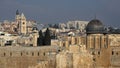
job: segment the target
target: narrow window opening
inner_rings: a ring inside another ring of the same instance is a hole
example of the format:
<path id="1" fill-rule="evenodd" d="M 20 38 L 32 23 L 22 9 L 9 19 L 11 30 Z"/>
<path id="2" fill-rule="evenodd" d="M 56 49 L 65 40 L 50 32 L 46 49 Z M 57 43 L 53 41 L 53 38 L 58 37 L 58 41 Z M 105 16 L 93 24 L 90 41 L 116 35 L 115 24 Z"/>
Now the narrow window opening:
<path id="1" fill-rule="evenodd" d="M 114 55 L 114 51 L 112 51 L 112 55 Z"/>
<path id="2" fill-rule="evenodd" d="M 4 56 L 6 56 L 6 53 L 4 53 Z"/>
<path id="3" fill-rule="evenodd" d="M 95 55 L 95 52 L 92 52 L 92 55 Z"/>
<path id="4" fill-rule="evenodd" d="M 118 52 L 115 54 L 118 55 Z"/>
<path id="5" fill-rule="evenodd" d="M 32 51 L 32 56 L 34 56 L 34 53 Z"/>
<path id="6" fill-rule="evenodd" d="M 45 56 L 45 53 L 42 54 Z"/>
<path id="7" fill-rule="evenodd" d="M 98 55 L 100 55 L 100 51 L 98 51 Z"/>
<path id="8" fill-rule="evenodd" d="M 21 57 L 23 55 L 21 51 Z"/>
<path id="9" fill-rule="evenodd" d="M 10 51 L 10 56 L 12 56 L 12 53 Z"/>
<path id="10" fill-rule="evenodd" d="M 94 63 L 96 60 L 94 57 L 93 59 Z"/>
<path id="11" fill-rule="evenodd" d="M 39 57 L 39 53 L 38 51 L 38 55 Z"/>

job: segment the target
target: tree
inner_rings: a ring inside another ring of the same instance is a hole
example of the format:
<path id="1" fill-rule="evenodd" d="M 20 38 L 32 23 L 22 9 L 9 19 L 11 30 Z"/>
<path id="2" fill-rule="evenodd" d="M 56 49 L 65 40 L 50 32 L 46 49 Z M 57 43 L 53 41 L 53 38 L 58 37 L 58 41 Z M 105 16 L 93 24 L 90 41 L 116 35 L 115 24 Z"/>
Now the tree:
<path id="1" fill-rule="evenodd" d="M 39 37 L 37 41 L 38 46 L 44 45 L 43 44 L 43 37 L 44 39 L 42 31 L 40 29 L 39 33 Z"/>
<path id="2" fill-rule="evenodd" d="M 78 30 L 79 28 L 79 23 L 76 24 L 77 28 Z"/>
<path id="3" fill-rule="evenodd" d="M 51 45 L 51 39 L 50 35 L 50 31 L 47 27 L 46 33 L 45 31 L 44 41 L 44 45 Z"/>

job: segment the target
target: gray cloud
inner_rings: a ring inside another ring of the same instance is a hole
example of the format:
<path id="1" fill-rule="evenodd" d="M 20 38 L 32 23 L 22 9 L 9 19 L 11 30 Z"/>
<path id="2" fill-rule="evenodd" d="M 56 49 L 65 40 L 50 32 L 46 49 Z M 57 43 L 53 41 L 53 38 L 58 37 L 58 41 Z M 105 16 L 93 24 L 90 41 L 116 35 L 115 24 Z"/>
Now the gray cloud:
<path id="1" fill-rule="evenodd" d="M 120 24 L 119 25 L 120 18 L 119 20 L 120 16 L 120 8 L 119 10 L 120 3 L 119 5 L 120 1 L 120 0 L 83 0 L 85 1 L 77 0 L 62 0 L 58 1 L 54 0 L 40 0 L 28 1 L 30 2 L 23 0 L 0 0 L 0 20 L 8 19 L 10 20 L 14 20 L 15 12 L 18 8 L 19 9 L 21 13 L 22 11 L 27 17 L 27 19 L 33 19 L 41 22 L 42 23 L 53 23 L 64 22 L 68 20 L 89 20 L 93 19 L 95 14 L 97 15 L 97 18 L 104 22 L 106 25 L 110 25 L 119 26 Z"/>

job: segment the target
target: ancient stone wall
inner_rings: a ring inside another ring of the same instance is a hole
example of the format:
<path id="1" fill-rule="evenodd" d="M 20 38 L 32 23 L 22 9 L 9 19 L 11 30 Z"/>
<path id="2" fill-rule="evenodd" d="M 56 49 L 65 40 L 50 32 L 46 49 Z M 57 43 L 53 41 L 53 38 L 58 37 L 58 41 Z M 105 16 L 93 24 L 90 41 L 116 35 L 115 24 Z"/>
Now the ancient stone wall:
<path id="1" fill-rule="evenodd" d="M 72 45 L 74 46 L 69 47 L 69 50 L 63 51 L 58 54 L 57 53 L 56 61 L 56 65 L 57 67 L 55 68 L 93 68 L 93 58 L 92 60 L 93 57 L 86 49 L 83 45 L 82 47 L 76 45 Z"/>
<path id="2" fill-rule="evenodd" d="M 43 47 L 0 47 L 0 68 L 25 68 L 34 67 L 36 68 L 38 64 L 39 67 L 41 64 L 47 68 L 55 68 L 55 58 L 54 60 L 56 53 L 57 51 L 58 53 L 59 48 L 54 46 L 47 46 Z"/>

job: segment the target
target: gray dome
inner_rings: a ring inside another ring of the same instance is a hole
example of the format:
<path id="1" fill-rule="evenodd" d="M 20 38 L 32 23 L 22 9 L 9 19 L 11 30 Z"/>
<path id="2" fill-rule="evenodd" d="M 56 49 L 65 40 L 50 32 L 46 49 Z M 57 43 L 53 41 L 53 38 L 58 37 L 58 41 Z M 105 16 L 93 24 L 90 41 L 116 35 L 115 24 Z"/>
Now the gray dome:
<path id="1" fill-rule="evenodd" d="M 33 27 L 32 31 L 37 30 L 39 29 L 37 27 Z"/>
<path id="2" fill-rule="evenodd" d="M 98 33 L 104 33 L 104 27 L 101 21 L 96 19 L 92 19 L 94 20 L 91 20 L 88 24 L 86 28 L 86 33 L 90 34 L 89 33 L 91 34 Z"/>

